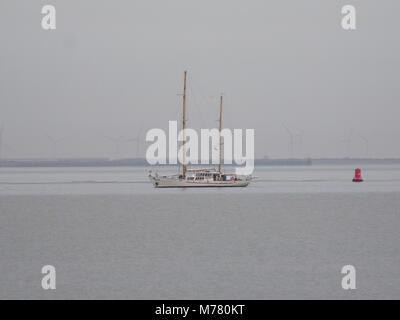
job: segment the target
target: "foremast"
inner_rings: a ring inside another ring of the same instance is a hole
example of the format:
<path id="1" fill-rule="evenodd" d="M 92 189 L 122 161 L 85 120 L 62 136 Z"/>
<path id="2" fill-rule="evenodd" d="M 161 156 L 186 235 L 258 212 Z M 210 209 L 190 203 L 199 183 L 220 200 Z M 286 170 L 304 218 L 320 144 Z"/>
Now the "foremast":
<path id="1" fill-rule="evenodd" d="M 184 71 L 184 82 L 183 101 L 183 106 L 182 125 L 182 131 L 183 135 L 182 142 L 182 149 L 183 153 L 182 157 L 183 163 L 183 171 L 182 175 L 184 180 L 186 176 L 187 167 L 186 166 L 186 146 L 185 148 L 186 140 L 185 130 L 186 126 L 186 85 L 187 71 Z"/>
<path id="2" fill-rule="evenodd" d="M 221 167 L 222 149 L 222 138 L 221 134 L 222 128 L 222 111 L 223 101 L 223 97 L 221 94 L 220 99 L 220 109 L 219 126 L 219 157 L 218 168 L 218 172 L 221 173 Z"/>

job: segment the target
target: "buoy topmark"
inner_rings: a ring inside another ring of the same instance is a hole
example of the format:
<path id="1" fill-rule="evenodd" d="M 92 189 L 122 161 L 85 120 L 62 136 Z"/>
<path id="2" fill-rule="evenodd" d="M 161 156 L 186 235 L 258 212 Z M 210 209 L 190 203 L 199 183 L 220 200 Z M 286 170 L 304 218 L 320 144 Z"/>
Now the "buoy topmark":
<path id="1" fill-rule="evenodd" d="M 355 182 L 363 182 L 363 180 L 361 174 L 361 169 L 357 168 L 356 170 L 355 168 L 355 173 L 354 177 L 352 181 Z"/>

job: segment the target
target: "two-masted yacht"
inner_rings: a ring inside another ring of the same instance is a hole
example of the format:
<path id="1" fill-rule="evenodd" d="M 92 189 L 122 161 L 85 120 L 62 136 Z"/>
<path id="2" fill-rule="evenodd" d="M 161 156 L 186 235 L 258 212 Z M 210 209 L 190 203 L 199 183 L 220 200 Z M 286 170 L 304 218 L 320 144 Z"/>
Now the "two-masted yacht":
<path id="1" fill-rule="evenodd" d="M 223 173 L 221 169 L 222 143 L 222 138 L 221 134 L 222 126 L 222 107 L 223 99 L 221 95 L 220 100 L 219 136 L 219 156 L 218 169 L 214 168 L 188 169 L 185 161 L 186 153 L 185 145 L 186 141 L 185 133 L 186 123 L 186 83 L 187 73 L 185 70 L 184 75 L 183 106 L 183 116 L 182 123 L 183 139 L 182 143 L 183 159 L 182 171 L 183 172 L 171 175 L 158 175 L 157 171 L 153 176 L 152 170 L 149 173 L 149 178 L 150 180 L 156 188 L 170 188 L 175 187 L 179 188 L 194 187 L 247 187 L 252 180 L 252 176 L 240 176 L 235 173 Z"/>

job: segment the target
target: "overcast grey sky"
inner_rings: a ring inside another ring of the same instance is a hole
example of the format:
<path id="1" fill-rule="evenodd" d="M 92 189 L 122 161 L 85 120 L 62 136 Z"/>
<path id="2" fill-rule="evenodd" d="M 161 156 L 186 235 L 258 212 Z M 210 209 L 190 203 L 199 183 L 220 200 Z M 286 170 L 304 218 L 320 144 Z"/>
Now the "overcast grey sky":
<path id="1" fill-rule="evenodd" d="M 224 125 L 231 128 L 255 128 L 256 156 L 289 157 L 289 137 L 283 123 L 296 135 L 294 154 L 298 157 L 366 156 L 366 145 L 361 136 L 368 138 L 370 157 L 400 157 L 400 125 L 400 72 L 400 2 L 396 0 L 328 0 L 257 1 L 215 0 L 122 1 L 76 0 L 1 0 L 0 5 L 0 122 L 5 124 L 3 156 L 12 158 L 23 157 L 51 157 L 54 150 L 46 134 L 61 140 L 57 144 L 57 155 L 61 157 L 115 157 L 115 146 L 103 136 L 135 138 L 140 128 L 144 131 L 154 127 L 167 128 L 169 120 L 175 120 L 181 105 L 183 70 L 188 69 L 188 125 L 195 128 L 215 127 L 218 116 L 218 96 L 221 91 L 225 94 Z M 41 27 L 41 7 L 51 3 L 57 8 L 57 30 L 45 32 Z M 344 31 L 341 27 L 341 6 L 351 4 L 357 8 L 357 31 Z M 134 157 L 136 152 L 135 141 L 121 143 L 119 157 Z"/>

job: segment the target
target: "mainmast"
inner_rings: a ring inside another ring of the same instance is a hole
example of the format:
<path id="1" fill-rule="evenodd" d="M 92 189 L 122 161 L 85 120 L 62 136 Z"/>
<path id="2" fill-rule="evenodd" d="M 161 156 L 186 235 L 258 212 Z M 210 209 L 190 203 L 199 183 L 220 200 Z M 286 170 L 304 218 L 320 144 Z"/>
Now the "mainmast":
<path id="1" fill-rule="evenodd" d="M 221 174 L 221 167 L 222 149 L 222 138 L 221 134 L 222 128 L 222 111 L 223 97 L 221 94 L 220 99 L 220 109 L 219 126 L 219 159 L 218 170 Z"/>
<path id="2" fill-rule="evenodd" d="M 183 102 L 183 115 L 182 124 L 183 142 L 182 146 L 183 152 L 183 157 L 182 155 L 183 163 L 183 178 L 185 178 L 186 174 L 186 150 L 185 146 L 186 142 L 185 130 L 186 124 L 186 83 L 187 71 L 185 71 L 184 74 L 184 83 Z"/>

